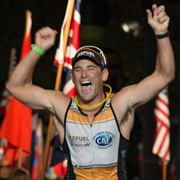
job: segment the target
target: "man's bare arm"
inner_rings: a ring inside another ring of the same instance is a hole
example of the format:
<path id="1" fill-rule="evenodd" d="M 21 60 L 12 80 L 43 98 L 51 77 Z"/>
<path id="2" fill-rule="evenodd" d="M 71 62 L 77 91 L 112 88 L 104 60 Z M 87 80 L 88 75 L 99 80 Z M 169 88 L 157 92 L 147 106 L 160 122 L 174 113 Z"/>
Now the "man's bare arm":
<path id="1" fill-rule="evenodd" d="M 62 102 L 64 97 L 61 92 L 57 92 L 48 90 L 45 90 L 40 87 L 36 86 L 32 84 L 32 78 L 34 69 L 41 56 L 40 54 L 33 50 L 31 50 L 25 58 L 19 62 L 7 84 L 7 88 L 13 96 L 23 103 L 31 108 L 36 109 L 47 109 L 51 111 L 53 111 L 53 106 L 52 102 L 55 101 L 55 96 L 61 98 L 62 95 Z M 47 51 L 50 47 L 54 45 L 56 34 L 57 32 L 47 27 L 41 29 L 36 33 L 35 38 L 35 45 L 40 49 L 44 51 Z"/>
<path id="2" fill-rule="evenodd" d="M 121 126 L 121 130 L 124 136 L 128 138 L 134 122 L 134 111 L 136 107 L 145 103 L 151 99 L 156 95 L 164 88 L 174 79 L 175 75 L 175 67 L 174 56 L 172 48 L 169 37 L 166 37 L 161 39 L 157 39 L 157 45 L 158 51 L 156 61 L 156 66 L 154 72 L 149 76 L 144 79 L 137 84 L 126 87 L 117 93 L 112 97 L 112 105 L 117 115 L 119 122 Z M 163 34 L 168 31 L 169 21 L 169 17 L 166 15 L 164 6 L 157 7 L 156 3 L 152 7 L 153 15 L 149 9 L 147 11 L 148 18 L 148 22 L 154 31 L 155 35 L 158 34 Z"/>
<path id="3" fill-rule="evenodd" d="M 129 104 L 131 108 L 136 107 L 142 104 L 143 104 L 151 99 L 156 95 L 172 81 L 175 77 L 175 66 L 173 50 L 170 41 L 169 36 L 161 39 L 156 38 L 157 44 L 157 54 L 155 71 L 149 76 L 136 85 L 132 86 L 130 92 L 129 96 L 131 96 Z M 163 6 L 158 7 L 155 3 L 152 7 L 153 12 L 153 16 L 149 9 L 147 10 L 148 20 L 149 25 L 151 26 L 154 31 L 155 35 L 159 34 L 157 35 L 163 34 L 168 32 L 169 20 L 170 19 L 167 15 L 165 11 L 165 7 Z"/>

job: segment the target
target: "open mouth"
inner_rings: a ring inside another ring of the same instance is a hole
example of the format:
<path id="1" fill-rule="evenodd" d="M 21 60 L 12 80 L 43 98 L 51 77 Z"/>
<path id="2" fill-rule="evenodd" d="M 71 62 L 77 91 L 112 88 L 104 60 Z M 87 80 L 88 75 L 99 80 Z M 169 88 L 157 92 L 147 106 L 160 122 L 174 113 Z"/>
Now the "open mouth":
<path id="1" fill-rule="evenodd" d="M 90 92 L 92 83 L 89 81 L 83 81 L 82 83 L 81 81 L 81 86 L 83 93 L 87 94 L 88 93 Z"/>
<path id="2" fill-rule="evenodd" d="M 81 86 L 86 86 L 91 85 L 93 84 L 89 81 L 83 81 L 82 83 L 81 81 Z"/>

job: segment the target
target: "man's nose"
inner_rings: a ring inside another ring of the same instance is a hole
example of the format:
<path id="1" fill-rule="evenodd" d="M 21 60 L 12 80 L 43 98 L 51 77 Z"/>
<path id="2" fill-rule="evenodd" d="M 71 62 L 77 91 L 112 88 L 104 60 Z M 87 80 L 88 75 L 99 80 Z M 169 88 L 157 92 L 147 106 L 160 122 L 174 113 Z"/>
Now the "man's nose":
<path id="1" fill-rule="evenodd" d="M 83 77 L 86 77 L 88 75 L 86 70 L 84 68 L 81 73 L 82 78 Z"/>

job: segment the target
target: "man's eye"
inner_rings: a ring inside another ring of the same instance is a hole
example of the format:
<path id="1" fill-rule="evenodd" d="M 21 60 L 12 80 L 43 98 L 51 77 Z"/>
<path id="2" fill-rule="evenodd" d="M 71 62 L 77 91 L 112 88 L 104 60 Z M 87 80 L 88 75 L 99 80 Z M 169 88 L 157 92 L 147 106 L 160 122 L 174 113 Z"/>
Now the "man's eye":
<path id="1" fill-rule="evenodd" d="M 80 72 L 80 69 L 75 69 L 75 72 Z"/>
<path id="2" fill-rule="evenodd" d="M 95 70 L 95 68 L 88 68 L 88 70 L 92 70 L 91 71 Z"/>

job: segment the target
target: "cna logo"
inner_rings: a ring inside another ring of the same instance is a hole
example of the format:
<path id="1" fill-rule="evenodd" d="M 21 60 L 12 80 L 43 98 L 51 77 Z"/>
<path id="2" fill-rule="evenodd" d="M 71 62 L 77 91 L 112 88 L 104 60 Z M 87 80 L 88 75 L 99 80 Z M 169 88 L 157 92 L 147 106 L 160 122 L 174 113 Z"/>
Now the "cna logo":
<path id="1" fill-rule="evenodd" d="M 108 132 L 101 132 L 97 134 L 96 134 L 93 139 L 100 149 L 101 148 L 106 148 L 111 146 L 111 143 L 113 139 L 114 135 L 112 133 Z"/>

